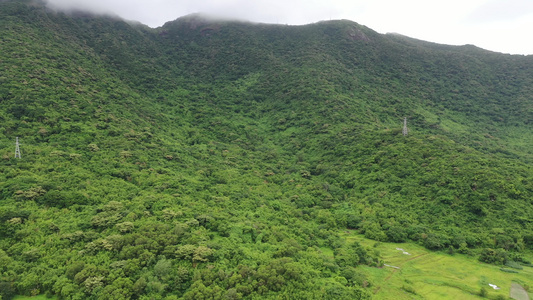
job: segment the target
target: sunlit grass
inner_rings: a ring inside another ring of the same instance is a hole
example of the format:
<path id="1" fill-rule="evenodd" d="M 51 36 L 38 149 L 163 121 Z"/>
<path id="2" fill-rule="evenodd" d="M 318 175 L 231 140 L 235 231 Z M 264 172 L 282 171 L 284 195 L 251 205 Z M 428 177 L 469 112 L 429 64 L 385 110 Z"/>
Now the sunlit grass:
<path id="1" fill-rule="evenodd" d="M 499 266 L 491 265 L 479 262 L 475 257 L 459 254 L 452 255 L 440 252 L 433 252 L 413 243 L 378 243 L 356 234 L 347 234 L 346 238 L 360 243 L 368 247 L 372 247 L 380 251 L 384 263 L 390 266 L 399 267 L 398 269 L 392 267 L 374 268 L 365 266 L 361 267 L 373 284 L 374 299 L 480 299 L 479 292 L 483 287 L 487 292 L 487 297 L 493 299 L 500 296 L 509 297 L 512 282 L 519 282 L 529 286 L 533 286 L 533 268 L 525 267 L 517 273 L 506 273 L 501 271 Z M 496 285 L 502 289 L 494 290 L 488 283 Z M 404 250 L 397 250 L 398 247 Z"/>
<path id="2" fill-rule="evenodd" d="M 16 300 L 54 300 L 58 298 L 54 296 L 51 297 L 47 297 L 46 295 L 37 295 L 35 296 L 16 296 L 11 299 Z"/>

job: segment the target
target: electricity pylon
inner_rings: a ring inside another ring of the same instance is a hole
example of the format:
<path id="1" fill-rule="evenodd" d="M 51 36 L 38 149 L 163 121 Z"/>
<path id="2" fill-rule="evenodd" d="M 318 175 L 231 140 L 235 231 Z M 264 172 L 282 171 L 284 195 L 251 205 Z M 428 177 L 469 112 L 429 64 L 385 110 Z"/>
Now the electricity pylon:
<path id="1" fill-rule="evenodd" d="M 21 158 L 21 154 L 19 144 L 20 146 L 19 141 L 19 139 L 20 138 L 16 137 L 16 145 L 15 154 L 15 158 L 19 158 L 19 159 Z"/>
<path id="2" fill-rule="evenodd" d="M 405 116 L 404 120 L 404 124 L 403 131 L 402 131 L 404 136 L 407 136 L 408 134 L 407 122 L 407 118 Z"/>

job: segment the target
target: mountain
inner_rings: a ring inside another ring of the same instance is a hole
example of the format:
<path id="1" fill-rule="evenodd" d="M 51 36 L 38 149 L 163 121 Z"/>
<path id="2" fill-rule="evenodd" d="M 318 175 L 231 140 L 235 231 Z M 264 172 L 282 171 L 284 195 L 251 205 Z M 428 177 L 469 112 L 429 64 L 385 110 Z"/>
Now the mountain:
<path id="1" fill-rule="evenodd" d="M 272 25 L 212 19 L 199 15 L 185 16 L 155 29 L 114 17 L 78 12 L 57 12 L 31 1 L 4 1 L 0 3 L 0 146 L 0 295 L 6 300 L 17 294 L 34 295 L 44 293 L 67 299 L 130 299 L 272 298 L 363 299 L 371 297 L 371 284 L 356 265 L 382 266 L 378 252 L 342 237 L 343 231 L 354 230 L 376 241 L 415 242 L 433 250 L 468 253 L 490 263 L 527 262 L 533 245 L 533 121 L 533 57 L 498 54 L 471 46 L 440 45 L 391 34 L 383 35 L 352 21 L 331 21 L 301 26 Z M 20 141 L 21 159 L 14 157 L 16 136 Z M 407 118 L 408 135 L 402 134 L 403 118 Z"/>

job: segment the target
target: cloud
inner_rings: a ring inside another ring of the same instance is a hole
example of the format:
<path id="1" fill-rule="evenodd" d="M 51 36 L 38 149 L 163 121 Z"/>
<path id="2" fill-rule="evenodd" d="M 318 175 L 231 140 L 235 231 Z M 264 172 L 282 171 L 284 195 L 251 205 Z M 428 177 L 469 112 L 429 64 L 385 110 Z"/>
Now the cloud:
<path id="1" fill-rule="evenodd" d="M 416 0 L 238 0 L 48 0 L 50 6 L 59 9 L 74 9 L 87 10 L 97 13 L 113 13 L 125 19 L 138 21 L 152 27 L 158 27 L 179 17 L 193 13 L 199 13 L 254 22 L 273 23 L 296 25 L 307 24 L 330 19 L 348 19 L 369 27 L 381 33 L 395 32 L 423 40 L 454 45 L 473 44 L 494 51 L 528 54 L 533 54 L 533 41 L 528 41 L 525 37 L 529 34 L 528 29 L 533 28 L 533 0 L 458 0 L 438 1 Z"/>
<path id="2" fill-rule="evenodd" d="M 50 0 L 46 2 L 49 8 L 60 10 L 68 10 L 66 11 L 75 10 L 83 10 L 90 11 L 96 13 L 113 13 L 115 10 L 107 5 L 104 4 L 104 1 L 99 0 L 91 1 L 92 2 L 84 1 L 79 1 L 73 0 L 75 1 L 63 0 Z"/>
<path id="3" fill-rule="evenodd" d="M 533 14 L 533 1 L 529 0 L 493 0 L 487 2 L 480 6 L 469 15 L 468 19 L 473 22 L 490 22 L 511 21 L 515 21 L 520 18 Z"/>
<path id="4" fill-rule="evenodd" d="M 113 12 L 126 19 L 136 20 L 153 27 L 158 27 L 181 16 L 198 12 L 230 18 L 268 23 L 285 23 L 295 25 L 306 24 L 332 18 L 336 19 L 348 12 L 357 12 L 362 5 L 355 5 L 342 0 L 325 1 L 321 0 L 299 0 L 285 1 L 279 0 L 261 1 L 239 0 L 150 0 L 131 0 L 127 1 L 121 0 L 48 0 L 48 4 L 52 8 L 66 10 L 86 10 L 96 13 L 108 13 Z"/>

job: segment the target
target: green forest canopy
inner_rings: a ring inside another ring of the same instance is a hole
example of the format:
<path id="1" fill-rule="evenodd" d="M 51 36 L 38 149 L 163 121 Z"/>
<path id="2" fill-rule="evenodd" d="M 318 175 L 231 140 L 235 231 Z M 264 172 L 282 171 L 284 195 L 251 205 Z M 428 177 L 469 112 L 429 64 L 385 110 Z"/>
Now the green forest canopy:
<path id="1" fill-rule="evenodd" d="M 207 20 L 198 15 L 185 16 L 155 29 L 114 18 L 79 12 L 69 14 L 51 11 L 40 5 L 6 0 L 0 3 L 0 142 L 0 295 L 6 300 L 16 294 L 48 294 L 67 299 L 127 299 L 274 298 L 281 295 L 291 298 L 363 299 L 370 297 L 369 284 L 356 265 L 381 266 L 378 252 L 338 235 L 342 230 L 355 230 L 376 241 L 413 241 L 431 249 L 473 254 L 487 262 L 501 264 L 513 261 L 524 263 L 533 245 L 532 119 L 533 57 L 497 54 L 470 46 L 453 47 L 424 42 L 397 35 L 382 35 L 351 21 L 332 21 L 300 26 L 290 26 Z M 20 137 L 22 159 L 14 159 L 15 137 Z M 408 119 L 409 135 L 402 135 L 403 117 Z"/>

